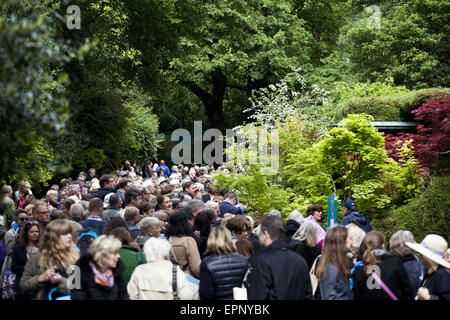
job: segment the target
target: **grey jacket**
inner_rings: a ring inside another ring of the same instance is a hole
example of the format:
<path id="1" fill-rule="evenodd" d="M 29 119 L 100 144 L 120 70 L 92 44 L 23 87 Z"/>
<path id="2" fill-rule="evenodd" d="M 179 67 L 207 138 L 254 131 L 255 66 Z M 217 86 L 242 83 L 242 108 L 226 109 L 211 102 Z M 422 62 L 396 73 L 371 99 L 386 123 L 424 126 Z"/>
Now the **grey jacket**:
<path id="1" fill-rule="evenodd" d="M 319 284 L 321 299 L 324 300 L 353 300 L 354 298 L 353 292 L 351 291 L 349 286 L 349 282 L 344 281 L 340 276 L 337 270 L 333 264 L 327 264 L 325 273 L 320 279 Z"/>

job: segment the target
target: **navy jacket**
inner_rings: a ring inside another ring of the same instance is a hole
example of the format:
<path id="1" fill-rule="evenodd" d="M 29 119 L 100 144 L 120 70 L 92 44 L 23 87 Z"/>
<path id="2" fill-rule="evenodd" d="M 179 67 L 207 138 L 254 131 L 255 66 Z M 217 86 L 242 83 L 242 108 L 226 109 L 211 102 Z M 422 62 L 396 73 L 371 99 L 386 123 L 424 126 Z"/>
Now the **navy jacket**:
<path id="1" fill-rule="evenodd" d="M 450 274 L 443 266 L 439 266 L 436 272 L 430 275 L 428 273 L 425 277 L 421 286 L 426 288 L 429 290 L 429 294 L 432 295 L 432 299 L 437 300 L 450 300 Z"/>
<path id="2" fill-rule="evenodd" d="M 247 284 L 248 300 L 300 300 L 311 299 L 312 291 L 308 267 L 304 258 L 298 254 L 287 248 L 286 241 L 276 241 L 269 246 L 261 250 L 259 254 L 250 258 L 250 266 L 251 270 L 248 276 Z"/>
<path id="3" fill-rule="evenodd" d="M 238 214 L 242 214 L 242 212 L 240 208 L 233 206 L 230 202 L 226 201 L 222 201 L 219 205 L 220 211 L 220 217 L 224 217 L 222 216 L 226 213 L 231 213 L 235 215 Z"/>
<path id="4" fill-rule="evenodd" d="M 355 224 L 367 233 L 371 231 L 372 229 L 371 225 L 369 221 L 364 214 L 356 211 L 350 210 L 349 210 L 343 218 L 342 217 L 341 224 L 342 226 L 346 226 L 348 224 L 353 223 Z"/>
<path id="5" fill-rule="evenodd" d="M 16 274 L 16 279 L 14 284 L 14 288 L 15 293 L 21 293 L 21 291 L 19 285 L 21 277 L 22 277 L 25 266 L 28 260 L 26 248 L 24 248 L 21 244 L 17 243 L 14 245 L 11 266 L 11 271 Z"/>

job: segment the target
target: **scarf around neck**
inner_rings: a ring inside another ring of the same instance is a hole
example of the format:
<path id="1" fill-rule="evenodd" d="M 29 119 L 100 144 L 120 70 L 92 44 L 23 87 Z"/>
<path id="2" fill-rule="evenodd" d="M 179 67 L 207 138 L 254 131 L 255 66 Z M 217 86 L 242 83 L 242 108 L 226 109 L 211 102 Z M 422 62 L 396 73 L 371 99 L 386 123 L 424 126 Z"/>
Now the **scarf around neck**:
<path id="1" fill-rule="evenodd" d="M 95 265 L 94 263 L 90 262 L 89 263 L 94 275 L 94 281 L 101 286 L 111 288 L 114 284 L 114 278 L 113 273 L 111 269 L 106 269 L 108 270 L 103 273 L 101 273 Z"/>

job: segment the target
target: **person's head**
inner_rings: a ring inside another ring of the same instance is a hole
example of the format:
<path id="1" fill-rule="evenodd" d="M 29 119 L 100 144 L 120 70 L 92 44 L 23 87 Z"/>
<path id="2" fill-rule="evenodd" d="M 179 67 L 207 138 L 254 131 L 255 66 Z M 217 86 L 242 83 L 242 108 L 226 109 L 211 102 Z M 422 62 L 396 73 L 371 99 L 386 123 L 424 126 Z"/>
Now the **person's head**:
<path id="1" fill-rule="evenodd" d="M 220 210 L 219 203 L 215 201 L 210 200 L 205 203 L 205 209 L 213 209 L 216 213 L 217 216 L 221 215 L 220 214 Z"/>
<path id="2" fill-rule="evenodd" d="M 154 237 L 159 237 L 161 233 L 161 224 L 159 219 L 155 217 L 146 217 L 140 221 L 137 226 L 141 231 L 142 236 L 143 235 L 148 235 Z"/>
<path id="3" fill-rule="evenodd" d="M 346 213 L 351 210 L 356 210 L 356 203 L 351 199 L 346 199 L 342 204 L 342 205 L 344 209 L 344 213 Z"/>
<path id="4" fill-rule="evenodd" d="M 386 249 L 386 242 L 384 234 L 378 231 L 369 231 L 365 236 L 363 240 L 362 245 L 364 252 L 362 252 L 362 259 L 364 263 L 366 272 L 369 274 L 369 266 L 380 265 L 381 261 L 379 257 L 373 254 L 372 250 L 379 249 Z"/>
<path id="5" fill-rule="evenodd" d="M 250 232 L 250 228 L 248 227 L 248 223 L 246 218 L 241 215 L 236 215 L 231 219 L 227 222 L 226 226 L 230 231 L 233 236 L 240 240 L 247 239 L 248 235 Z"/>
<path id="6" fill-rule="evenodd" d="M 119 227 L 123 227 L 127 228 L 127 226 L 125 222 L 122 218 L 118 216 L 113 216 L 115 217 L 111 217 L 107 222 L 103 230 L 103 234 L 104 234 L 108 235 L 112 230 Z"/>
<path id="7" fill-rule="evenodd" d="M 92 198 L 89 202 L 89 208 L 88 206 L 89 215 L 92 216 L 97 216 L 101 217 L 102 216 L 103 208 L 103 203 L 102 199 L 98 198 Z"/>
<path id="8" fill-rule="evenodd" d="M 302 222 L 303 224 L 304 218 L 302 214 L 302 213 L 296 210 L 295 210 L 291 212 L 288 217 L 288 220 L 292 220 L 297 221 L 301 226 Z"/>
<path id="9" fill-rule="evenodd" d="M 40 234 L 38 223 L 35 221 L 28 221 L 23 227 L 20 231 L 19 236 L 19 241 L 22 247 L 26 247 L 31 243 L 37 246 L 38 244 L 39 236 L 39 232 Z"/>
<path id="10" fill-rule="evenodd" d="M 139 213 L 141 216 L 148 217 L 153 216 L 154 208 L 155 207 L 152 207 L 148 201 L 142 201 L 139 206 Z"/>
<path id="11" fill-rule="evenodd" d="M 72 239 L 72 226 L 68 219 L 58 219 L 48 223 L 41 237 L 39 244 L 39 248 L 41 252 L 40 265 L 43 269 L 56 268 L 65 270 L 69 266 L 75 264 L 79 257 L 78 251 Z"/>
<path id="12" fill-rule="evenodd" d="M 315 224 L 310 221 L 304 221 L 301 225 L 300 227 L 295 233 L 292 238 L 292 239 L 300 241 L 305 241 L 306 245 L 310 247 L 315 247 L 317 243 L 317 228 Z"/>
<path id="13" fill-rule="evenodd" d="M 91 177 L 94 177 L 96 173 L 96 170 L 94 168 L 90 168 L 88 172 Z"/>
<path id="14" fill-rule="evenodd" d="M 363 240 L 366 234 L 364 231 L 355 224 L 354 223 L 350 223 L 345 226 L 348 230 L 352 244 L 351 243 L 352 252 L 354 256 L 358 256 L 360 247 Z"/>
<path id="15" fill-rule="evenodd" d="M 194 197 L 195 191 L 195 185 L 192 181 L 188 181 L 183 183 L 182 188 L 184 193 L 190 195 L 192 197 Z"/>
<path id="16" fill-rule="evenodd" d="M 134 188 L 129 188 L 131 189 L 126 190 L 124 195 L 125 201 L 127 206 L 130 206 L 138 208 L 140 203 L 140 194 L 138 190 Z"/>
<path id="17" fill-rule="evenodd" d="M 160 210 L 164 210 L 171 209 L 172 207 L 172 203 L 169 197 L 164 195 L 161 195 L 157 197 L 157 205 Z"/>
<path id="18" fill-rule="evenodd" d="M 80 192 L 80 188 L 79 184 L 70 184 L 68 188 L 69 196 L 74 196 L 72 195 L 79 196 Z"/>
<path id="19" fill-rule="evenodd" d="M 9 185 L 3 185 L 1 190 L 1 194 L 4 195 L 5 195 L 11 198 L 13 193 L 12 187 Z"/>
<path id="20" fill-rule="evenodd" d="M 181 211 L 176 213 L 169 218 L 169 224 L 165 230 L 165 234 L 168 240 L 171 236 L 176 236 L 180 237 L 187 236 L 192 236 L 192 226 L 189 224 L 188 219 L 185 213 Z"/>
<path id="21" fill-rule="evenodd" d="M 126 178 L 122 178 L 119 180 L 118 187 L 119 189 L 127 191 L 125 190 L 129 189 L 132 183 L 131 179 Z"/>
<path id="22" fill-rule="evenodd" d="M 441 266 L 445 268 L 450 269 L 450 262 L 446 259 L 446 255 L 448 250 L 448 244 L 446 240 L 441 236 L 436 234 L 428 234 L 423 240 L 420 244 L 413 242 L 406 242 L 407 246 L 412 249 L 416 252 L 419 253 L 419 257 L 427 271 L 428 274 L 433 274 Z"/>
<path id="23" fill-rule="evenodd" d="M 71 223 L 72 233 L 72 239 L 75 245 L 79 244 L 78 243 L 78 240 L 82 230 L 82 228 L 81 224 L 72 220 L 69 220 L 70 225 Z"/>
<path id="24" fill-rule="evenodd" d="M 336 225 L 327 231 L 323 244 L 322 255 L 316 272 L 318 277 L 321 278 L 326 272 L 326 266 L 331 263 L 337 270 L 340 276 L 344 281 L 348 282 L 348 278 L 347 276 L 351 267 L 351 259 L 346 255 L 351 249 L 351 242 L 348 231 L 344 226 Z"/>
<path id="25" fill-rule="evenodd" d="M 34 204 L 30 204 L 26 206 L 24 207 L 26 208 L 24 208 L 28 215 L 28 220 L 34 220 L 34 218 L 33 209 L 35 205 Z"/>
<path id="26" fill-rule="evenodd" d="M 232 191 L 230 191 L 225 194 L 225 200 L 229 201 L 230 202 L 234 205 L 237 203 L 237 195 Z"/>
<path id="27" fill-rule="evenodd" d="M 414 250 L 407 246 L 405 242 L 410 242 L 415 243 L 414 235 L 409 231 L 407 230 L 399 230 L 392 235 L 389 242 L 390 254 L 396 256 L 404 256 L 409 255 L 414 253 Z"/>
<path id="28" fill-rule="evenodd" d="M 61 201 L 61 209 L 64 215 L 66 216 L 70 216 L 70 209 L 73 204 L 75 204 L 75 202 L 72 198 L 68 198 Z"/>
<path id="29" fill-rule="evenodd" d="M 100 188 L 106 188 L 110 189 L 114 188 L 114 177 L 111 175 L 107 174 L 101 176 L 99 181 L 100 185 Z"/>
<path id="30" fill-rule="evenodd" d="M 27 222 L 28 221 L 30 220 L 27 211 L 23 209 L 17 209 L 15 212 L 16 222 L 19 226 L 23 228 Z"/>
<path id="31" fill-rule="evenodd" d="M 87 175 L 85 172 L 80 172 L 78 178 L 84 181 L 86 179 Z"/>
<path id="32" fill-rule="evenodd" d="M 39 200 L 37 201 L 36 201 L 33 208 L 33 212 L 34 220 L 35 220 L 44 225 L 48 223 L 50 220 L 50 211 L 48 205 L 44 202 L 40 200 Z"/>
<path id="33" fill-rule="evenodd" d="M 281 218 L 281 214 L 279 210 L 274 209 L 272 210 L 268 213 L 268 216 L 273 216 Z"/>
<path id="34" fill-rule="evenodd" d="M 247 257 L 248 258 L 252 257 L 254 254 L 254 250 L 253 245 L 249 240 L 243 239 L 245 240 L 239 240 L 235 243 L 235 247 L 236 247 L 238 253 Z"/>
<path id="35" fill-rule="evenodd" d="M 143 249 L 147 262 L 153 262 L 159 260 L 169 260 L 170 258 L 171 246 L 169 242 L 165 239 L 157 238 L 158 237 L 153 237 L 149 239 L 144 243 Z"/>
<path id="36" fill-rule="evenodd" d="M 217 227 L 210 231 L 207 243 L 207 252 L 212 252 L 218 254 L 227 254 L 235 252 L 235 248 L 233 244 L 232 237 L 230 232 L 227 228 L 223 227 Z"/>
<path id="37" fill-rule="evenodd" d="M 192 199 L 194 200 L 189 200 L 184 209 L 187 216 L 190 221 L 193 221 L 198 213 L 205 210 L 205 204 L 203 201 L 196 199 Z"/>
<path id="38" fill-rule="evenodd" d="M 115 237 L 111 235 L 100 235 L 91 243 L 89 247 L 88 252 L 96 266 L 98 267 L 100 271 L 104 271 L 115 268 L 120 257 L 118 251 L 122 245 L 121 241 Z"/>
<path id="39" fill-rule="evenodd" d="M 83 218 L 83 213 L 84 209 L 82 205 L 78 203 L 74 203 L 70 208 L 70 218 L 73 219 L 78 219 L 82 220 Z"/>
<path id="40" fill-rule="evenodd" d="M 122 245 L 131 245 L 131 244 L 133 241 L 133 239 L 128 229 L 124 227 L 117 227 L 119 228 L 115 228 L 109 232 L 109 235 L 111 235 L 115 237 L 121 241 Z"/>
<path id="41" fill-rule="evenodd" d="M 50 221 L 52 221 L 58 219 L 68 219 L 70 217 L 70 213 L 69 212 L 66 216 L 61 210 L 53 209 L 51 209 L 50 217 Z"/>
<path id="42" fill-rule="evenodd" d="M 125 210 L 124 217 L 125 221 L 126 221 L 133 224 L 133 225 L 138 222 L 137 221 L 139 214 L 139 209 L 135 207 L 127 207 Z"/>
<path id="43" fill-rule="evenodd" d="M 108 208 L 119 209 L 120 209 L 122 205 L 122 201 L 120 195 L 116 194 L 111 194 L 109 198 Z"/>
<path id="44" fill-rule="evenodd" d="M 267 216 L 261 220 L 261 226 L 259 235 L 259 239 L 260 243 L 264 246 L 268 246 L 274 242 L 282 240 L 285 238 L 285 226 L 284 221 L 280 218 L 273 216 Z"/>
<path id="45" fill-rule="evenodd" d="M 57 201 L 58 194 L 57 191 L 51 189 L 49 190 L 48 190 L 46 194 L 46 198 L 55 202 Z"/>
<path id="46" fill-rule="evenodd" d="M 323 207 L 318 204 L 311 204 L 307 209 L 307 216 L 308 216 L 312 215 L 316 221 L 322 220 L 321 219 L 321 218 L 323 211 Z"/>
<path id="47" fill-rule="evenodd" d="M 167 212 L 163 210 L 159 210 L 159 211 L 154 212 L 154 217 L 155 217 L 160 221 L 161 231 L 161 232 L 165 232 L 166 228 L 167 228 L 169 219 L 169 216 Z"/>
<path id="48" fill-rule="evenodd" d="M 61 203 L 66 199 L 69 197 L 69 193 L 68 190 L 65 189 L 61 191 L 60 195 L 60 199 Z"/>
<path id="49" fill-rule="evenodd" d="M 208 209 L 206 210 L 201 212 L 196 215 L 194 222 L 194 229 L 200 231 L 200 235 L 203 236 L 209 236 L 211 230 L 213 226 L 216 219 L 215 211 L 212 209 Z"/>

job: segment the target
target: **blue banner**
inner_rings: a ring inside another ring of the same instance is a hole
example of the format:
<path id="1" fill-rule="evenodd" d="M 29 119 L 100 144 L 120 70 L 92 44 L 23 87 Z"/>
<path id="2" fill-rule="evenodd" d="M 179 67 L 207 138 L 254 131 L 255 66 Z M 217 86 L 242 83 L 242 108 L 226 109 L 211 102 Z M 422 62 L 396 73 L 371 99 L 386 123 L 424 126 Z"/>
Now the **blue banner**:
<path id="1" fill-rule="evenodd" d="M 337 215 L 337 198 L 334 192 L 330 197 L 328 197 L 327 216 L 327 228 L 329 228 L 336 224 L 338 224 Z"/>

